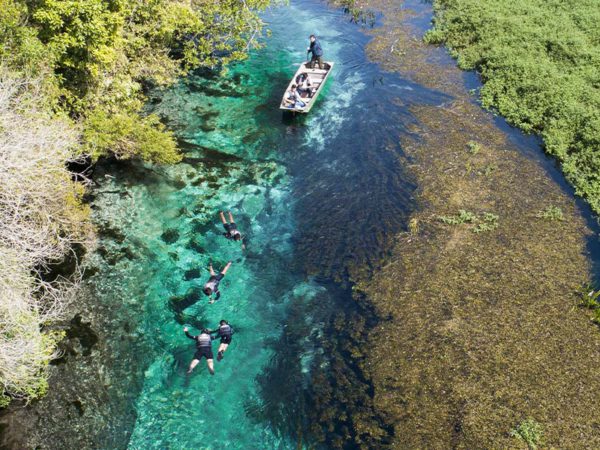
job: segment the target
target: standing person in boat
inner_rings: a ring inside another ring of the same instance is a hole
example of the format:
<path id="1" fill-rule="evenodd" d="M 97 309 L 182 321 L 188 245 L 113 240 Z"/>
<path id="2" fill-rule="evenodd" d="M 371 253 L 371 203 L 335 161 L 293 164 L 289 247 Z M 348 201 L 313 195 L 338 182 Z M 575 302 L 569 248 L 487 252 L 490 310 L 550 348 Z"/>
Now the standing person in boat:
<path id="1" fill-rule="evenodd" d="M 243 237 L 239 230 L 238 231 L 237 226 L 234 220 L 231 211 L 228 211 L 229 223 L 226 219 L 224 212 L 220 210 L 220 218 L 222 222 L 226 232 L 222 234 L 226 237 L 226 239 L 237 241 L 242 241 L 242 249 L 245 249 L 245 245 L 243 241 Z"/>
<path id="2" fill-rule="evenodd" d="M 218 287 L 220 282 L 224 277 L 229 269 L 232 263 L 233 262 L 229 261 L 219 274 L 216 274 L 213 268 L 212 261 L 209 264 L 210 278 L 204 286 L 203 291 L 205 295 L 209 297 L 209 303 L 211 304 L 220 299 L 220 292 Z M 215 298 L 213 300 L 212 295 L 215 294 Z"/>
<path id="3" fill-rule="evenodd" d="M 214 338 L 220 338 L 220 343 L 217 356 L 217 361 L 221 361 L 224 357 L 224 353 L 227 349 L 231 341 L 234 330 L 229 324 L 226 320 L 221 320 L 218 329 L 211 333 L 217 333 L 217 336 Z"/>
<path id="4" fill-rule="evenodd" d="M 214 375 L 214 359 L 212 349 L 212 340 L 214 339 L 207 328 L 203 329 L 199 335 L 195 336 L 191 335 L 187 327 L 184 327 L 184 332 L 187 337 L 195 341 L 196 345 L 196 351 L 188 369 L 187 374 L 191 374 L 202 358 L 205 357 L 207 361 L 207 366 L 211 375 Z"/>
<path id="5" fill-rule="evenodd" d="M 284 100 L 284 106 L 293 109 L 302 108 L 306 106 L 306 103 L 302 101 L 301 97 L 296 84 L 292 84 L 291 88 L 287 91 Z"/>
<path id="6" fill-rule="evenodd" d="M 307 52 L 312 54 L 311 60 L 307 66 L 312 69 L 315 67 L 315 63 L 319 63 L 318 64 L 319 69 L 324 69 L 323 60 L 322 62 L 323 51 L 321 46 L 315 35 L 310 35 L 309 39 L 310 43 L 309 47 L 307 48 Z"/>

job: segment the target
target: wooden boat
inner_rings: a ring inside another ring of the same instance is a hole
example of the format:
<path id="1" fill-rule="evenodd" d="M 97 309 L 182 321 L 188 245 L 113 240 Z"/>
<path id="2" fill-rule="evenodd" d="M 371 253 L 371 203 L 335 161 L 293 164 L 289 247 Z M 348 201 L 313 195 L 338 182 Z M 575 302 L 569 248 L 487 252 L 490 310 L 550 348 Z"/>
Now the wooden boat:
<path id="1" fill-rule="evenodd" d="M 324 69 L 319 69 L 318 66 L 313 69 L 308 67 L 308 62 L 302 63 L 289 84 L 282 98 L 280 106 L 281 110 L 303 113 L 308 113 L 312 107 L 321 91 L 322 91 L 326 81 L 329 76 L 334 65 L 334 62 L 323 62 Z M 296 81 L 301 74 L 306 74 L 311 85 L 312 93 L 307 92 L 303 92 L 300 94 L 302 101 L 305 105 L 303 107 L 287 104 L 286 103 L 287 92 L 290 90 L 293 84 L 298 84 Z"/>

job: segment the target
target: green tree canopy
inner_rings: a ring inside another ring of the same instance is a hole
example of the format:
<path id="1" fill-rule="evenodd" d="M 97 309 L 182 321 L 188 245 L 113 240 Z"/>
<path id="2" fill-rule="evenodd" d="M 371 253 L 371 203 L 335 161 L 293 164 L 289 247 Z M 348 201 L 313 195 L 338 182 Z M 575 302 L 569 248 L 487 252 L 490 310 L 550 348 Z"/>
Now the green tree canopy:
<path id="1" fill-rule="evenodd" d="M 179 159 L 173 136 L 162 127 L 156 117 L 143 118 L 144 91 L 147 86 L 166 86 L 188 71 L 200 67 L 218 67 L 231 61 L 245 58 L 248 50 L 255 45 L 264 25 L 256 13 L 269 5 L 268 0 L 179 1 L 172 0 L 0 0 L 0 57 L 12 67 L 34 74 L 45 73 L 53 109 L 84 123 L 84 148 L 95 158 L 111 154 L 119 158 L 141 157 L 154 162 L 175 162 Z"/>

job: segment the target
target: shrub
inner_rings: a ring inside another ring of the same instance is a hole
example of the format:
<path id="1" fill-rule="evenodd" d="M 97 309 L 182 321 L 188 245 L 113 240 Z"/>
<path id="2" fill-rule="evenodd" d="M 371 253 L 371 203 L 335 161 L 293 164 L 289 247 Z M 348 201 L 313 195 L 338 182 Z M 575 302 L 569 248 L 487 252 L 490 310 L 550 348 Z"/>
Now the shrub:
<path id="1" fill-rule="evenodd" d="M 60 317 L 65 306 L 72 297 L 76 284 L 62 279 L 51 282 L 43 281 L 39 274 L 49 262 L 59 262 L 75 242 L 84 242 L 89 236 L 88 208 L 81 203 L 82 186 L 72 180 L 72 174 L 66 169 L 66 163 L 74 160 L 78 133 L 70 122 L 52 118 L 45 112 L 46 101 L 40 94 L 41 82 L 19 79 L 0 67 L 0 188 L 0 389 L 10 396 L 30 399 L 43 395 L 47 388 L 46 366 L 55 355 L 57 341 L 61 336 L 42 327 Z M 6 404 L 6 394 L 1 403 Z"/>

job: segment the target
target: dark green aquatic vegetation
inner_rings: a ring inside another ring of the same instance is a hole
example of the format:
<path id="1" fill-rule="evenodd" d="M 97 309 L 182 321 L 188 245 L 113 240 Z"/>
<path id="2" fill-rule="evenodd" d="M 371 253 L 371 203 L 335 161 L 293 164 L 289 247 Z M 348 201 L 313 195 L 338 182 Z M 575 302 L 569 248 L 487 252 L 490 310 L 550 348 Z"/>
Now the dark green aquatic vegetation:
<path id="1" fill-rule="evenodd" d="M 600 121 L 597 114 L 600 109 L 600 26 L 600 8 L 595 0 L 572 2 L 529 0 L 518 2 L 507 0 L 435 0 L 434 28 L 426 33 L 424 41 L 434 44 L 446 44 L 462 69 L 479 71 L 484 84 L 481 93 L 482 104 L 497 111 L 511 123 L 528 132 L 539 133 L 542 137 L 547 151 L 558 159 L 567 178 L 575 186 L 577 194 L 587 199 L 594 210 L 600 213 Z"/>
<path id="2" fill-rule="evenodd" d="M 168 229 L 161 234 L 161 238 L 164 242 L 168 244 L 172 244 L 176 242 L 179 239 L 180 235 L 179 231 L 175 229 Z"/>
<path id="3" fill-rule="evenodd" d="M 201 276 L 201 272 L 199 268 L 195 268 L 187 270 L 184 273 L 184 280 L 188 281 L 190 280 L 199 278 Z"/>
<path id="4" fill-rule="evenodd" d="M 197 238 L 193 237 L 195 238 L 190 239 L 187 244 L 186 246 L 187 248 L 195 251 L 196 253 L 200 254 L 204 254 L 207 252 L 206 251 L 202 244 L 198 242 Z"/>

